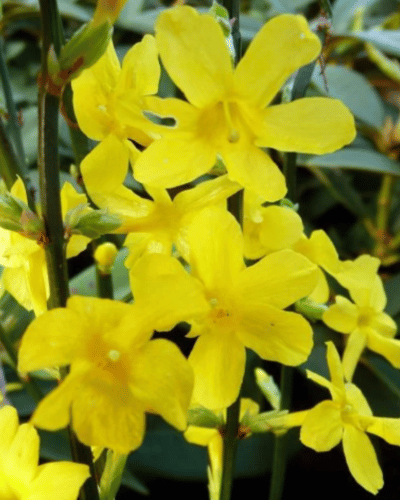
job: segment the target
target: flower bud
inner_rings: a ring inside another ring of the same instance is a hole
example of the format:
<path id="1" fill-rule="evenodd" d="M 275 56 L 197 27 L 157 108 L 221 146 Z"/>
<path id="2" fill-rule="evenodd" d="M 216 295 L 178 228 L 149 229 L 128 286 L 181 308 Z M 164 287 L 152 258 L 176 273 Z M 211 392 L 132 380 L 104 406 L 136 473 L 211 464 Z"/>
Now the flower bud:
<path id="1" fill-rule="evenodd" d="M 295 308 L 296 312 L 300 313 L 304 316 L 309 320 L 314 322 L 322 319 L 323 313 L 327 310 L 328 306 L 325 304 L 321 304 L 314 301 L 308 298 L 303 298 L 295 303 Z"/>
<path id="2" fill-rule="evenodd" d="M 114 24 L 118 17 L 127 0 L 98 0 L 97 3 L 93 18 L 93 22 L 95 25 L 100 24 L 107 20 L 112 24 Z"/>
<path id="3" fill-rule="evenodd" d="M 94 258 L 99 269 L 102 274 L 110 274 L 116 257 L 118 253 L 118 249 L 113 243 L 109 242 L 105 242 L 105 243 L 98 245 L 94 253 Z"/>
<path id="4" fill-rule="evenodd" d="M 79 204 L 68 212 L 65 219 L 66 229 L 66 234 L 80 234 L 94 239 L 113 231 L 121 226 L 121 221 L 118 216 L 110 214 L 105 210 L 94 210 L 89 208 L 87 204 Z"/>
<path id="5" fill-rule="evenodd" d="M 224 420 L 222 414 L 218 415 L 212 411 L 204 407 L 195 407 L 188 410 L 188 425 L 193 425 L 199 427 L 213 428 L 217 428 L 224 425 Z"/>
<path id="6" fill-rule="evenodd" d="M 278 387 L 275 383 L 272 377 L 268 375 L 265 371 L 260 368 L 256 368 L 255 371 L 256 382 L 263 394 L 271 405 L 274 410 L 280 410 L 281 406 L 281 395 L 280 391 Z"/>

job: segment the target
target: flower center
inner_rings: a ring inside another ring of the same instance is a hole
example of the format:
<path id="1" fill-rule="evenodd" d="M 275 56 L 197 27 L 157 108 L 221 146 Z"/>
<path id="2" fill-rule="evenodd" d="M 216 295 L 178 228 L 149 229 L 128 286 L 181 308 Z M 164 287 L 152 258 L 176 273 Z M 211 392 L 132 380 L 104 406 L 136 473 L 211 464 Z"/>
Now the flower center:
<path id="1" fill-rule="evenodd" d="M 112 361 L 114 362 L 118 361 L 121 356 L 121 353 L 117 350 L 113 350 L 112 348 L 107 354 L 108 358 Z"/>
<path id="2" fill-rule="evenodd" d="M 211 298 L 209 302 L 212 307 L 212 309 L 209 314 L 209 319 L 212 325 L 222 329 L 230 331 L 234 329 L 234 324 L 235 320 L 234 315 L 232 309 L 225 304 L 220 304 L 217 298 Z"/>
<path id="3" fill-rule="evenodd" d="M 239 141 L 240 137 L 240 135 L 238 131 L 234 127 L 229 103 L 225 101 L 223 101 L 223 106 L 224 114 L 227 126 L 228 126 L 228 141 L 231 143 L 235 143 Z"/>

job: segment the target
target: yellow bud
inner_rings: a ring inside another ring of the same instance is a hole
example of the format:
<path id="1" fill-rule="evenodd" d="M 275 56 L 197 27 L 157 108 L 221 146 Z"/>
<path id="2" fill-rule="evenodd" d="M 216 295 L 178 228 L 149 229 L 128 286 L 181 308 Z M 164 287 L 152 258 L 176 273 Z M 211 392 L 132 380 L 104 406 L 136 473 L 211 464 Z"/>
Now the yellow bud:
<path id="1" fill-rule="evenodd" d="M 96 249 L 94 254 L 94 258 L 98 267 L 103 274 L 111 274 L 111 270 L 114 263 L 115 258 L 118 252 L 117 247 L 113 243 L 107 242 L 99 245 Z"/>
<path id="2" fill-rule="evenodd" d="M 100 24 L 106 20 L 109 20 L 111 24 L 114 24 L 118 17 L 127 0 L 98 0 L 94 14 L 93 19 L 94 24 Z"/>

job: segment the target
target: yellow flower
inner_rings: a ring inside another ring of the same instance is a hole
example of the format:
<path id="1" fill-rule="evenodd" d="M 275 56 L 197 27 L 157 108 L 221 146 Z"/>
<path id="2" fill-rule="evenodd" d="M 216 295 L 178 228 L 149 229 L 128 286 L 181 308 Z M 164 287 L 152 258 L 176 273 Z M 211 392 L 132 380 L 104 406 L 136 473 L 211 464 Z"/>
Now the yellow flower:
<path id="1" fill-rule="evenodd" d="M 397 325 L 390 316 L 383 312 L 386 305 L 386 297 L 380 277 L 376 276 L 373 286 L 362 288 L 350 288 L 349 293 L 354 303 L 342 296 L 337 296 L 336 301 L 323 315 L 322 319 L 332 329 L 349 335 L 343 357 L 343 367 L 345 376 L 348 381 L 352 379 L 356 366 L 363 351 L 366 347 L 384 357 L 396 368 L 400 368 L 400 340 L 394 339 L 397 331 Z"/>
<path id="2" fill-rule="evenodd" d="M 265 207 L 262 204 L 264 201 L 261 196 L 255 194 L 246 189 L 244 193 L 244 215 L 243 219 L 244 253 L 246 258 L 255 260 L 275 251 L 287 248 L 291 248 L 294 243 L 299 240 L 303 233 L 303 223 L 296 211 L 288 207 L 273 205 Z"/>
<path id="3" fill-rule="evenodd" d="M 372 286 L 375 281 L 380 263 L 378 258 L 367 255 L 362 255 L 358 257 L 353 261 L 349 260 L 343 261 L 340 260 L 334 245 L 326 233 L 322 230 L 317 230 L 312 232 L 309 239 L 303 234 L 298 241 L 292 245 L 292 249 L 297 252 L 302 254 L 319 267 L 318 271 L 319 277 L 317 286 L 309 296 L 310 299 L 320 303 L 327 302 L 329 295 L 329 287 L 322 269 L 336 279 L 343 287 L 352 289 L 368 287 Z"/>
<path id="4" fill-rule="evenodd" d="M 40 428 L 55 430 L 65 427 L 71 419 L 73 427 L 79 439 L 86 445 L 107 447 L 118 453 L 127 454 L 141 445 L 145 430 L 145 412 L 159 413 L 168 423 L 183 431 L 186 426 L 186 415 L 192 391 L 193 375 L 190 366 L 175 344 L 163 339 L 149 341 L 153 331 L 152 324 L 166 322 L 173 323 L 181 308 L 173 311 L 146 309 L 111 300 L 74 296 L 69 299 L 66 308 L 57 308 L 45 313 L 30 324 L 23 337 L 19 354 L 19 371 L 26 372 L 46 367 L 70 365 L 70 372 L 60 385 L 40 402 L 32 417 L 32 423 Z"/>
<path id="5" fill-rule="evenodd" d="M 49 290 L 48 279 L 44 248 L 37 242 L 12 231 L 0 228 L 0 264 L 5 267 L 1 276 L 3 287 L 24 307 L 28 310 L 34 310 L 36 317 L 47 310 L 47 300 L 49 296 Z M 80 204 L 88 203 L 85 195 L 77 193 L 71 184 L 65 182 L 61 191 L 61 199 L 63 218 L 69 210 Z M 74 257 L 85 249 L 90 239 L 80 235 L 72 235 L 67 245 L 67 258 Z M 26 193 L 22 180 L 18 179 L 14 184 L 10 193 L 27 203 Z"/>
<path id="6" fill-rule="evenodd" d="M 374 417 L 370 408 L 360 389 L 353 384 L 344 382 L 343 370 L 337 350 L 332 342 L 327 342 L 327 358 L 331 381 L 313 372 L 307 371 L 307 376 L 330 391 L 333 400 L 323 401 L 310 410 L 290 414 L 275 419 L 275 425 L 279 424 L 288 427 L 301 426 L 300 439 L 303 444 L 319 452 L 328 451 L 342 442 L 345 456 L 349 469 L 355 480 L 364 488 L 375 495 L 383 485 L 383 476 L 373 447 L 365 432 L 378 435 L 389 443 L 400 446 L 400 419 L 394 418 Z"/>
<path id="7" fill-rule="evenodd" d="M 101 25 L 104 21 L 109 20 L 112 25 L 118 18 L 120 13 L 127 0 L 97 0 L 97 3 L 92 22 L 96 25 Z"/>
<path id="8" fill-rule="evenodd" d="M 145 131 L 146 124 L 152 124 L 142 115 L 142 101 L 145 96 L 157 93 L 160 73 L 157 51 L 154 38 L 150 35 L 146 35 L 141 42 L 134 45 L 126 54 L 121 68 L 112 41 L 103 56 L 92 66 L 81 73 L 77 78 L 72 81 L 74 110 L 80 127 L 87 136 L 97 141 L 102 141 L 87 155 L 82 164 L 94 162 L 104 162 L 107 168 L 125 168 L 129 160 L 134 163 L 140 152 L 129 139 L 133 140 L 142 145 L 148 145 L 152 139 Z M 118 108 L 126 99 L 132 107 L 129 125 L 119 118 Z"/>
<path id="9" fill-rule="evenodd" d="M 243 239 L 240 226 L 231 214 L 219 207 L 208 207 L 194 217 L 186 232 L 188 258 L 194 279 L 189 277 L 182 267 L 174 269 L 170 266 L 170 273 L 162 282 L 153 282 L 143 264 L 140 260 L 131 271 L 131 287 L 138 304 L 169 302 L 179 308 L 182 296 L 189 295 L 189 290 L 201 290 L 202 300 L 196 297 L 191 301 L 198 304 L 198 316 L 182 318 L 193 325 L 188 337 L 199 336 L 189 357 L 190 362 L 195 372 L 194 400 L 206 408 L 217 409 L 229 406 L 238 396 L 245 369 L 245 347 L 251 348 L 264 359 L 277 361 L 287 365 L 298 365 L 306 360 L 312 348 L 312 329 L 306 320 L 298 314 L 281 310 L 308 294 L 316 285 L 316 268 L 308 259 L 288 249 L 271 254 L 247 269 L 243 260 Z M 185 282 L 186 292 L 177 294 L 178 280 Z M 165 272 L 160 264 L 160 275 Z M 154 269 L 152 277 L 158 272 Z"/>
<path id="10" fill-rule="evenodd" d="M 0 411 L 0 499 L 5 500 L 58 500 L 76 500 L 80 488 L 86 479 L 90 476 L 88 466 L 83 464 L 78 464 L 70 462 L 55 462 L 38 465 L 39 457 L 39 437 L 37 432 L 31 424 L 27 423 L 19 425 L 17 410 L 11 406 L 5 406 Z"/>
<path id="11" fill-rule="evenodd" d="M 88 194 L 98 207 L 105 209 L 111 214 L 116 214 L 123 223 L 116 232 L 125 234 L 129 232 L 124 245 L 130 248 L 130 254 L 125 264 L 129 267 L 144 253 L 159 253 L 170 254 L 174 243 L 183 253 L 183 237 L 185 228 L 196 213 L 211 204 L 225 203 L 226 198 L 232 195 L 240 189 L 240 185 L 228 179 L 226 175 L 197 184 L 194 188 L 185 190 L 177 194 L 172 200 L 168 193 L 165 189 L 146 186 L 148 192 L 154 200 L 144 199 L 123 185 L 128 169 L 128 163 L 112 162 L 113 169 L 95 151 L 81 164 L 81 171 Z"/>
<path id="12" fill-rule="evenodd" d="M 353 140 L 355 136 L 354 120 L 348 109 L 339 101 L 328 98 L 306 98 L 267 108 L 289 76 L 302 66 L 314 60 L 320 52 L 321 46 L 318 37 L 311 32 L 304 17 L 286 14 L 273 18 L 258 33 L 234 71 L 222 30 L 217 21 L 210 14 L 199 14 L 190 6 L 179 6 L 160 13 L 155 27 L 157 44 L 163 64 L 172 79 L 183 92 L 189 102 L 172 99 L 150 98 L 147 102 L 151 111 L 160 116 L 176 118 L 177 125 L 165 131 L 165 136 L 151 144 L 135 164 L 135 176 L 142 183 L 163 187 L 173 187 L 190 181 L 209 171 L 221 156 L 231 179 L 259 194 L 264 200 L 275 201 L 282 198 L 287 192 L 284 177 L 272 159 L 261 148 L 317 154 L 332 152 Z M 129 118 L 129 103 L 126 103 L 125 118 Z"/>

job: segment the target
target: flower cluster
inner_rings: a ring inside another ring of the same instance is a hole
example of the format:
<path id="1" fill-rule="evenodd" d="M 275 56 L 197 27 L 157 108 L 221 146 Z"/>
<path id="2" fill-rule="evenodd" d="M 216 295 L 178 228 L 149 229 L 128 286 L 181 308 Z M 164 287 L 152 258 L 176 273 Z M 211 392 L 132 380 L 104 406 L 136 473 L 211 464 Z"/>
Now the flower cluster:
<path id="1" fill-rule="evenodd" d="M 22 375 L 45 368 L 69 367 L 58 386 L 39 403 L 30 422 L 41 429 L 58 430 L 70 425 L 82 443 L 127 454 L 140 446 L 145 435 L 145 413 L 156 413 L 180 431 L 186 430 L 189 405 L 198 405 L 219 415 L 238 399 L 245 371 L 246 347 L 261 358 L 294 367 L 306 362 L 313 347 L 313 329 L 301 311 L 300 303 L 326 303 L 330 297 L 326 273 L 348 291 L 355 304 L 340 295 L 321 317 L 330 328 L 349 335 L 342 366 L 333 344 L 328 344 L 328 361 L 332 382 L 310 372 L 309 377 L 328 388 L 333 398 L 304 413 L 276 417 L 274 427 L 302 426 L 301 441 L 319 452 L 330 449 L 342 440 L 351 473 L 364 488 L 375 493 L 383 486 L 382 474 L 365 431 L 377 434 L 400 446 L 397 420 L 373 418 L 367 402 L 351 380 L 364 347 L 376 351 L 400 369 L 400 342 L 393 339 L 397 329 L 392 319 L 383 312 L 386 301 L 378 271 L 379 259 L 366 255 L 342 262 L 326 232 L 317 229 L 307 236 L 300 216 L 284 197 L 287 191 L 284 175 L 266 150 L 320 154 L 334 152 L 355 139 L 355 124 L 349 109 L 337 99 L 309 96 L 289 103 L 275 104 L 274 99 L 287 79 L 301 67 L 317 59 L 322 44 L 301 15 L 280 15 L 265 23 L 235 68 L 219 21 L 186 5 L 161 12 L 155 26 L 155 37 L 147 35 L 127 52 L 121 66 L 112 42 L 95 65 L 83 70 L 72 82 L 75 114 L 82 132 L 98 143 L 79 165 L 86 192 L 100 211 L 88 207 L 86 195 L 77 193 L 66 183 L 62 192 L 67 258 L 79 254 L 100 231 L 124 234 L 133 303 L 73 295 L 64 307 L 47 311 L 48 278 L 42 241 L 0 228 L 2 276 L 3 285 L 26 309 L 34 309 L 36 316 L 22 337 L 17 368 Z M 216 428 L 204 430 L 190 426 L 186 433 L 187 440 L 210 446 L 213 483 L 220 481 L 222 439 Z M 190 326 L 188 337 L 197 338 L 187 360 L 172 340 L 152 339 L 153 331 L 168 332 L 182 321 Z M 30 423 L 10 433 L 17 425 L 12 409 L 3 414 L 9 419 L 7 451 L 12 458 L 24 435 L 37 439 Z M 160 59 L 170 77 L 186 98 L 159 98 Z M 47 477 L 45 472 L 36 473 L 37 448 L 25 457 L 30 466 L 22 471 L 24 488 Z M 109 274 L 117 249 L 111 245 L 99 247 L 95 257 L 103 274 Z M 244 189 L 243 227 L 227 209 L 227 199 Z M 76 481 L 71 490 L 87 476 L 83 466 L 76 465 Z M 27 202 L 19 180 L 10 193 Z M 144 189 L 133 191 L 126 181 L 132 176 Z M 88 227 L 101 212 L 111 218 Z M 5 472 L 6 489 L 15 488 Z M 123 3 L 113 3 L 117 13 Z M 5 489 L 4 498 L 15 498 Z M 249 402 L 251 413 L 258 412 Z"/>

